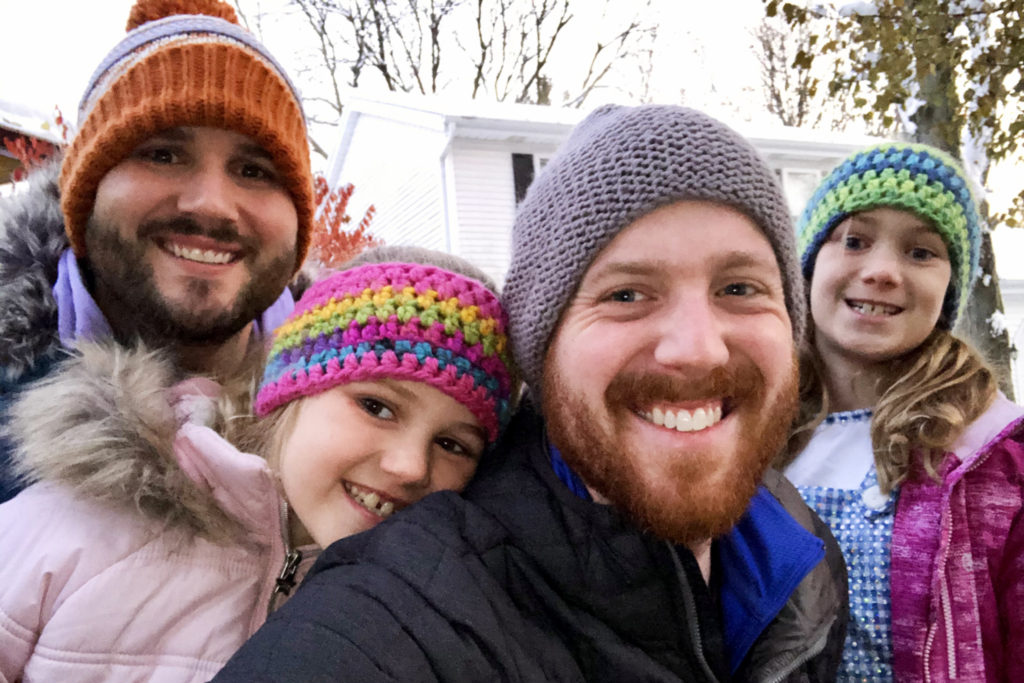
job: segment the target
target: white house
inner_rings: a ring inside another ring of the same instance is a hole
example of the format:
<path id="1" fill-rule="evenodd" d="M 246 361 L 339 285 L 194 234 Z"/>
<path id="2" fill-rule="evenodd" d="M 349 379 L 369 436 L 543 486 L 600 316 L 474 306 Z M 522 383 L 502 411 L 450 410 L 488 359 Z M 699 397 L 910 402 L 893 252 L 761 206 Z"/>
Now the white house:
<path id="1" fill-rule="evenodd" d="M 501 282 L 509 262 L 509 238 L 517 200 L 570 131 L 588 112 L 574 109 L 475 101 L 454 102 L 419 96 L 393 95 L 349 100 L 341 120 L 341 139 L 328 163 L 327 178 L 332 187 L 349 182 L 356 187 L 349 204 L 350 214 L 358 217 L 371 202 L 377 209 L 371 231 L 389 244 L 414 244 L 446 251 L 468 258 Z M 852 151 L 878 141 L 872 138 L 789 128 L 780 125 L 769 128 L 738 124 L 732 126 L 751 140 L 780 175 L 793 213 L 797 215 L 824 174 Z"/>
<path id="2" fill-rule="evenodd" d="M 0 196 L 5 196 L 13 192 L 15 188 L 10 181 L 15 170 L 21 166 L 19 159 L 7 149 L 7 143 L 26 143 L 43 142 L 52 145 L 60 145 L 63 141 L 57 126 L 51 123 L 51 117 L 27 105 L 0 99 Z"/>

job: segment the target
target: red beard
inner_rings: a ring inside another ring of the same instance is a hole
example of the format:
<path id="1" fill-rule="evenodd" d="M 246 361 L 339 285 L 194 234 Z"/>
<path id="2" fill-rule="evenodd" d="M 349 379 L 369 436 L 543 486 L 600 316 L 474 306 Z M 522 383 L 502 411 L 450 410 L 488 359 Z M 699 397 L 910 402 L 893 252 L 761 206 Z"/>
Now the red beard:
<path id="1" fill-rule="evenodd" d="M 764 374 L 750 361 L 730 368 L 715 368 L 704 380 L 688 381 L 665 375 L 624 373 L 616 376 L 605 391 L 604 404 L 610 420 L 573 390 L 548 363 L 544 369 L 543 406 L 549 437 L 567 462 L 589 486 L 630 517 L 638 526 L 675 543 L 688 544 L 720 536 L 730 530 L 745 512 L 765 470 L 786 441 L 797 404 L 797 368 L 795 359 L 777 395 L 768 398 Z M 723 398 L 723 419 L 739 420 L 740 437 L 729 452 L 704 452 L 692 450 L 658 458 L 655 472 L 642 470 L 636 444 L 629 441 L 628 421 L 638 420 L 636 413 L 658 403 L 678 404 L 688 401 Z"/>

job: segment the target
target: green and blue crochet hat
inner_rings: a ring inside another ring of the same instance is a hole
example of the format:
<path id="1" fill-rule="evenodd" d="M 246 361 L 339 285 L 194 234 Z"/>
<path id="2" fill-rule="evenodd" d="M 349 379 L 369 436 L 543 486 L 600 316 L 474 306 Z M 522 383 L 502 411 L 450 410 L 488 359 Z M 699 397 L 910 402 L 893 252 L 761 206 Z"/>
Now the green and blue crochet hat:
<path id="1" fill-rule="evenodd" d="M 908 211 L 930 222 L 946 244 L 951 262 L 951 279 L 943 305 L 943 320 L 951 329 L 965 308 L 974 275 L 978 272 L 981 240 L 980 220 L 968 181 L 959 163 L 946 153 L 926 145 L 903 143 L 886 143 L 857 152 L 838 165 L 819 186 L 801 215 L 797 226 L 798 246 L 804 278 L 810 281 L 818 251 L 833 229 L 851 214 L 881 207 L 890 207 Z"/>

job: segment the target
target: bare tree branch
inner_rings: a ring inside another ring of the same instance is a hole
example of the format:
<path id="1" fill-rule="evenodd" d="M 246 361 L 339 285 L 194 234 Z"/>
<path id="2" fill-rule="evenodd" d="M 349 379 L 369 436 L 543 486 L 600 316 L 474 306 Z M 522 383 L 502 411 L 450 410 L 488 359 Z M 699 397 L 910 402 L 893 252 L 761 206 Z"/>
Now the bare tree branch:
<path id="1" fill-rule="evenodd" d="M 383 87 L 393 91 L 436 93 L 444 83 L 463 81 L 471 97 L 491 97 L 499 101 L 550 103 L 555 78 L 564 79 L 555 68 L 576 13 L 608 12 L 613 0 L 383 0 L 290 0 L 314 38 L 304 43 L 314 57 L 304 73 L 307 81 L 315 83 L 316 96 L 307 99 L 323 111 L 328 108 L 338 117 L 343 110 L 342 85 L 358 87 L 379 77 Z M 578 107 L 628 58 L 640 59 L 641 43 L 654 32 L 640 20 L 652 0 L 635 3 L 636 10 L 603 37 L 594 38 L 590 59 L 575 88 L 559 84 L 565 102 Z M 472 30 L 462 34 L 471 42 L 464 45 L 455 29 L 476 24 Z M 649 51 L 646 74 L 646 83 L 650 82 Z"/>

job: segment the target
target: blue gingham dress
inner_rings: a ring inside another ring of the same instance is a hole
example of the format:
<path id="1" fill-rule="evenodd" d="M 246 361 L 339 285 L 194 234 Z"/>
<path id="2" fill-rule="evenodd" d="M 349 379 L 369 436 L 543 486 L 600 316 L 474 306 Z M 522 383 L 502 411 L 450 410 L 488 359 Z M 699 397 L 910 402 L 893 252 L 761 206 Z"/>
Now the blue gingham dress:
<path id="1" fill-rule="evenodd" d="M 838 679 L 844 682 L 893 682 L 890 586 L 890 551 L 897 491 L 885 496 L 879 491 L 870 440 L 870 410 L 833 413 L 819 426 L 807 447 L 786 470 L 808 504 L 829 526 L 843 551 L 849 571 L 850 619 Z M 843 459 L 838 467 L 832 465 L 837 457 Z"/>

